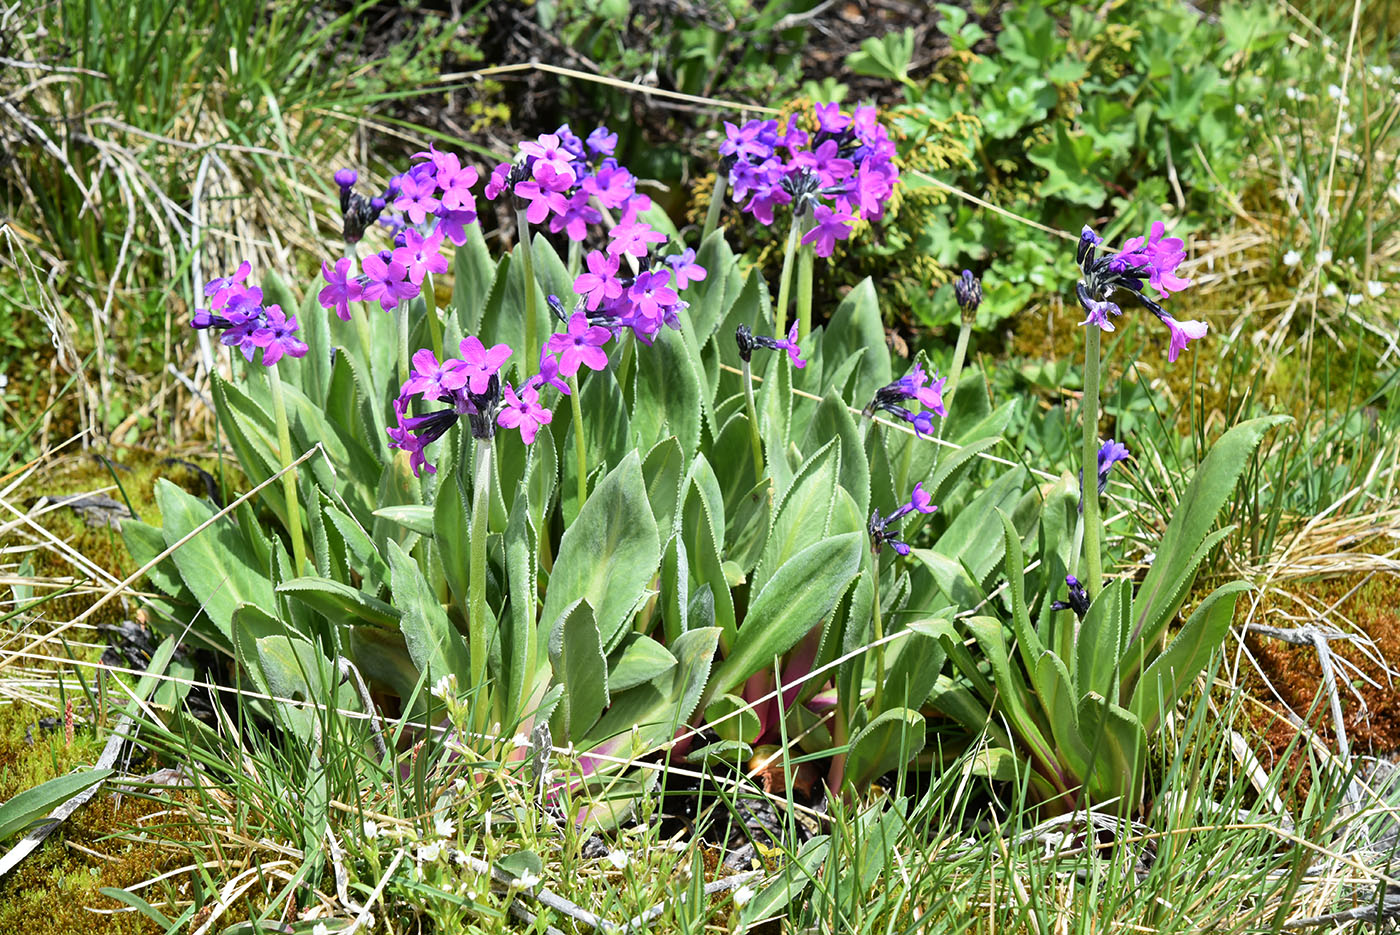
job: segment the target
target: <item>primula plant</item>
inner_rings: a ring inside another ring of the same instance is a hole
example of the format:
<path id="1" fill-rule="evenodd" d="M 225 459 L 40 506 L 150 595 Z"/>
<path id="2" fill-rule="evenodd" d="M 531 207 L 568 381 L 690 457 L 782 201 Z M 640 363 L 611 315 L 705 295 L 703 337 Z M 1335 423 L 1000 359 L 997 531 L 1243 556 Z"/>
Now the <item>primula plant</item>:
<path id="1" fill-rule="evenodd" d="M 1084 406 L 1087 491 L 1081 516 L 1073 473 L 1045 474 L 992 455 L 1018 401 L 992 406 L 981 374 L 963 371 L 964 329 L 947 378 L 921 360 L 894 366 L 868 279 L 819 322 L 799 284 L 799 319 L 790 327 L 758 269 L 744 274 L 719 230 L 686 247 L 611 154 L 617 138 L 605 127 L 579 137 L 566 126 L 530 141 L 486 176 L 484 197 L 512 199 L 521 235 L 512 252 L 493 259 L 474 220 L 477 171 L 450 152 L 427 150 L 379 196 L 357 194 L 355 172 L 337 171 L 345 246 L 301 304 L 275 278 L 247 287 L 248 267 L 212 285 L 193 326 L 223 328 L 224 342 L 267 366 L 239 365 L 213 388 L 220 426 L 255 497 L 224 509 L 161 483 L 162 528 L 128 521 L 124 535 L 138 562 L 152 562 L 155 616 L 225 657 L 270 723 L 314 742 L 318 723 L 302 702 L 330 703 L 365 715 L 365 738 L 388 771 L 397 756 L 374 725 L 385 704 L 408 715 L 414 730 L 448 726 L 460 751 L 523 760 L 511 737 L 547 737 L 567 755 L 543 794 L 577 803 L 580 823 L 616 824 L 656 779 L 638 760 L 741 765 L 783 744 L 823 762 L 830 791 L 853 796 L 892 769 L 936 766 L 951 750 L 990 742 L 984 772 L 1002 779 L 1017 758 L 1029 764 L 1035 793 L 1058 808 L 1106 797 L 1140 799 L 1146 739 L 1218 646 L 1236 588 L 1209 596 L 1164 651 L 1160 646 L 1215 535 L 1209 528 L 1265 425 L 1239 426 L 1218 443 L 1184 497 L 1143 583 L 1104 578 L 1098 501 L 1109 470 L 1127 449 L 1097 439 L 1097 338 L 1128 295 L 1189 339 L 1204 327 L 1172 319 L 1142 290 L 1176 291 L 1183 245 L 1160 230 L 1108 258 L 1088 233 L 1079 248 L 1090 354 Z M 785 295 L 794 247 L 822 255 L 860 219 L 876 219 L 899 174 L 875 110 L 822 109 L 797 121 L 730 126 L 724 158 L 734 193 L 766 224 L 787 205 L 794 214 L 780 293 Z M 956 296 L 969 317 L 982 292 L 968 272 Z M 433 278 L 450 276 L 452 302 L 439 308 Z"/>

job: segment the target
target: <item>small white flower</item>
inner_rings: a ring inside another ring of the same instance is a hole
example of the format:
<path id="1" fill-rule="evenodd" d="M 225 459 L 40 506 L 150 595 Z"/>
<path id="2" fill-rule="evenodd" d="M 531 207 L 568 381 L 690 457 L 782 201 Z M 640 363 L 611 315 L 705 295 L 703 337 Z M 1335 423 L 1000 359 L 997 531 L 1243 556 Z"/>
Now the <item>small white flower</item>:
<path id="1" fill-rule="evenodd" d="M 417 850 L 417 859 L 421 862 L 436 862 L 441 855 L 442 844 L 438 841 L 434 841 L 427 844 L 420 845 Z"/>
<path id="2" fill-rule="evenodd" d="M 5 390 L 8 386 L 8 375 L 0 372 L 0 391 Z"/>
<path id="3" fill-rule="evenodd" d="M 456 679 L 455 674 L 450 673 L 438 679 L 434 684 L 431 690 L 432 695 L 446 702 L 450 697 L 455 697 L 456 691 Z"/>
<path id="4" fill-rule="evenodd" d="M 1343 135 L 1349 136 L 1354 134 L 1356 129 L 1355 124 L 1348 120 L 1343 120 L 1341 127 L 1341 131 Z"/>
<path id="5" fill-rule="evenodd" d="M 1366 283 L 1366 288 L 1369 295 L 1374 298 L 1380 297 L 1386 291 L 1386 283 L 1372 280 Z"/>
<path id="6" fill-rule="evenodd" d="M 526 870 L 510 884 L 513 887 L 524 889 L 530 889 L 540 883 L 540 877 Z"/>
<path id="7" fill-rule="evenodd" d="M 1333 258 L 1333 250 L 1325 248 L 1318 251 L 1316 255 L 1316 260 L 1319 265 L 1323 265 L 1331 262 Z"/>
<path id="8" fill-rule="evenodd" d="M 324 922 L 318 922 L 313 928 L 312 935 L 329 935 L 329 930 Z"/>
<path id="9" fill-rule="evenodd" d="M 1359 294 L 1350 294 L 1348 297 L 1348 304 L 1354 307 L 1360 305 L 1363 299 L 1363 297 Z"/>
<path id="10" fill-rule="evenodd" d="M 439 837 L 446 838 L 452 837 L 455 833 L 455 824 L 453 820 L 445 816 L 436 816 L 434 824 L 434 831 Z"/>
<path id="11" fill-rule="evenodd" d="M 1292 87 L 1285 88 L 1285 95 L 1289 100 L 1297 102 L 1304 99 L 1304 94 L 1296 88 Z"/>
<path id="12" fill-rule="evenodd" d="M 1245 118 L 1248 112 L 1244 105 L 1236 103 L 1234 110 L 1237 116 L 1241 118 Z"/>
<path id="13" fill-rule="evenodd" d="M 608 861 L 618 870 L 625 869 L 629 863 L 629 857 L 625 852 L 619 849 L 610 851 L 607 856 Z"/>
<path id="14" fill-rule="evenodd" d="M 452 860 L 460 866 L 465 866 L 468 862 L 468 855 L 463 851 L 458 850 L 453 852 Z M 474 899 L 475 897 L 475 892 L 469 892 L 468 897 Z"/>
<path id="15" fill-rule="evenodd" d="M 530 747 L 531 743 L 530 738 L 523 733 L 516 733 L 511 740 L 513 747 L 518 749 Z"/>
<path id="16" fill-rule="evenodd" d="M 1282 261 L 1285 266 L 1292 267 L 1298 265 L 1301 259 L 1300 253 L 1295 250 L 1290 250 L 1285 253 Z"/>
<path id="17" fill-rule="evenodd" d="M 453 780 L 453 788 L 459 795 L 464 794 L 468 786 L 467 780 L 463 777 L 459 777 Z"/>
<path id="18" fill-rule="evenodd" d="M 1327 93 L 1330 99 L 1342 102 L 1344 106 L 1348 100 L 1341 87 L 1335 84 L 1328 84 Z"/>
<path id="19" fill-rule="evenodd" d="M 1336 284 L 1329 282 L 1322 288 L 1322 295 L 1325 297 L 1334 297 L 1338 295 L 1340 291 Z"/>
<path id="20" fill-rule="evenodd" d="M 368 840 L 374 840 L 379 836 L 380 830 L 376 822 L 372 820 L 365 820 L 363 826 L 363 835 Z"/>
<path id="21" fill-rule="evenodd" d="M 742 909 L 751 901 L 755 894 L 755 891 L 747 885 L 743 885 L 733 893 L 733 901 L 735 906 Z"/>

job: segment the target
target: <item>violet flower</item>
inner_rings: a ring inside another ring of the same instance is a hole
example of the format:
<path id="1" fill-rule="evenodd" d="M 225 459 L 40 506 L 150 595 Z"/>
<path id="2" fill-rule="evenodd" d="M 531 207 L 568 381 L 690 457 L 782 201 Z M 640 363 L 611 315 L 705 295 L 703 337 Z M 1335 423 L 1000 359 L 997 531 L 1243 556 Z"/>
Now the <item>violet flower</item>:
<path id="1" fill-rule="evenodd" d="M 1066 575 L 1067 601 L 1056 600 L 1052 602 L 1051 609 L 1056 611 L 1067 610 L 1072 610 L 1078 618 L 1082 620 L 1089 610 L 1090 602 L 1087 590 L 1074 575 Z"/>
<path id="2" fill-rule="evenodd" d="M 278 304 L 264 306 L 262 289 L 244 285 L 252 266 L 246 260 L 232 276 L 211 280 L 204 292 L 212 299 L 208 309 L 196 309 L 190 326 L 196 329 L 209 329 L 221 331 L 220 342 L 226 346 L 237 347 L 250 363 L 258 350 L 262 350 L 261 362 L 268 367 L 275 365 L 284 355 L 299 359 L 307 353 L 309 347 L 295 335 L 298 328 L 295 316 L 287 316 Z"/>
<path id="3" fill-rule="evenodd" d="M 322 266 L 322 275 L 327 284 L 318 294 L 318 302 L 324 308 L 335 313 L 342 321 L 349 321 L 351 317 L 349 302 L 362 300 L 363 288 L 357 277 L 351 273 L 352 261 L 348 258 L 340 258 L 333 268 L 323 261 Z"/>
<path id="4" fill-rule="evenodd" d="M 884 545 L 889 544 L 900 556 L 907 556 L 911 550 L 910 546 L 899 539 L 898 523 L 911 512 L 930 514 L 936 511 L 937 507 L 932 504 L 930 494 L 923 490 L 921 481 L 914 486 L 909 503 L 903 504 L 887 516 L 881 517 L 879 510 L 873 511 L 868 526 L 873 551 L 878 554 Z"/>
<path id="5" fill-rule="evenodd" d="M 581 366 L 585 365 L 596 371 L 607 367 L 608 359 L 601 347 L 613 336 L 606 327 L 590 326 L 587 315 L 576 312 L 571 316 L 566 332 L 552 334 L 546 344 L 547 351 L 558 356 L 558 373 L 566 378 L 575 376 Z"/>
<path id="6" fill-rule="evenodd" d="M 736 329 L 736 341 L 741 359 L 750 362 L 753 349 L 760 347 L 767 349 L 778 350 L 788 353 L 793 366 L 798 369 L 805 368 L 806 362 L 801 356 L 801 350 L 797 343 L 798 324 L 794 322 L 786 338 L 780 339 L 756 335 L 745 325 L 739 325 Z"/>
<path id="7" fill-rule="evenodd" d="M 920 436 L 931 435 L 933 427 L 932 416 L 946 417 L 947 413 L 942 396 L 948 378 L 936 378 L 930 382 L 920 363 L 915 362 L 909 373 L 903 377 L 879 389 L 864 411 L 868 415 L 883 410 L 909 423 Z M 901 404 L 909 400 L 917 400 L 925 409 L 920 412 L 915 412 Z"/>
<path id="8" fill-rule="evenodd" d="M 1179 321 L 1165 311 L 1157 302 L 1144 294 L 1144 278 L 1164 299 L 1190 285 L 1190 281 L 1177 276 L 1176 270 L 1186 256 L 1182 239 L 1164 237 L 1165 225 L 1159 221 L 1153 223 L 1148 236 L 1129 239 L 1119 253 L 1100 257 L 1097 251 L 1103 239 L 1087 226 L 1082 229 L 1076 256 L 1082 275 L 1076 287 L 1076 294 L 1086 315 L 1083 325 L 1094 325 L 1106 331 L 1114 330 L 1110 316 L 1121 314 L 1121 309 L 1112 298 L 1119 293 L 1128 295 L 1159 318 L 1169 329 L 1168 361 L 1174 363 L 1189 341 L 1205 337 L 1208 324 L 1198 321 Z"/>
<path id="9" fill-rule="evenodd" d="M 497 423 L 504 428 L 518 428 L 523 442 L 528 445 L 533 442 L 540 427 L 552 421 L 552 412 L 539 404 L 539 392 L 534 386 L 526 385 L 518 396 L 508 383 L 504 388 L 504 406 L 497 417 Z"/>

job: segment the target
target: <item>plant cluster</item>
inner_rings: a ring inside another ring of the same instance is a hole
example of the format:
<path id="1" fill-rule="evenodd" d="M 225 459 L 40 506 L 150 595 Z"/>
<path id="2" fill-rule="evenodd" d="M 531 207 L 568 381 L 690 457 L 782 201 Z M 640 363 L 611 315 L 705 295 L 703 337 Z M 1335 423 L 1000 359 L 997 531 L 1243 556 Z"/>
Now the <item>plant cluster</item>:
<path id="1" fill-rule="evenodd" d="M 241 499 L 223 510 L 162 483 L 161 528 L 129 521 L 123 531 L 137 561 L 154 561 L 155 606 L 172 627 L 225 654 L 263 696 L 262 714 L 281 728 L 313 740 L 311 701 L 359 712 L 373 741 L 377 693 L 390 692 L 420 725 L 446 715 L 463 751 L 501 751 L 506 738 L 544 736 L 573 757 L 544 794 L 585 798 L 579 822 L 611 827 L 631 813 L 656 776 L 633 768 L 640 758 L 740 764 L 765 744 L 823 761 L 832 792 L 858 795 L 889 770 L 937 763 L 981 745 L 977 771 L 995 780 L 1026 773 L 1036 799 L 1057 810 L 1114 800 L 1126 811 L 1142 805 L 1148 737 L 1206 665 L 1222 638 L 1240 585 L 1221 587 L 1164 643 L 1204 556 L 1223 534 L 1210 527 L 1269 422 L 1242 424 L 1216 443 L 1170 522 L 1146 580 L 1105 579 L 1098 489 L 1125 448 L 1098 440 L 1098 338 L 1128 296 L 1162 318 L 1176 347 L 1204 329 L 1171 316 L 1143 290 L 1180 291 L 1183 244 L 1160 227 L 1101 257 L 1102 240 L 1086 227 L 1077 253 L 1087 349 L 1082 465 L 1098 481 L 1084 497 L 1076 480 L 986 461 L 1016 403 L 989 410 L 985 388 L 955 361 L 951 377 L 931 380 L 921 363 L 895 379 L 872 282 L 855 288 L 822 328 L 786 332 L 757 269 L 744 277 L 721 232 L 688 249 L 652 226 L 604 127 L 581 139 L 566 127 L 520 144 L 515 160 L 492 170 L 483 195 L 514 200 L 523 236 L 512 253 L 493 261 L 474 222 L 476 171 L 451 153 L 428 150 L 376 200 L 353 194 L 350 174 L 336 173 L 351 235 L 321 290 L 298 304 L 275 277 L 249 288 L 247 267 L 210 285 L 194 327 L 215 327 L 250 360 L 240 379 L 215 381 L 218 418 L 266 514 Z M 850 116 L 824 109 L 813 167 L 795 139 L 770 193 L 796 178 L 796 230 L 818 191 L 856 201 L 866 173 L 888 183 L 873 149 L 858 161 L 837 155 L 856 122 L 878 136 L 874 114 Z M 390 246 L 356 260 L 368 213 L 389 210 Z M 771 146 L 763 124 L 732 128 L 726 147 Z M 798 264 L 798 321 L 810 323 L 810 262 Z M 956 290 L 970 322 L 982 293 L 969 273 Z M 439 312 L 431 278 L 451 270 L 454 302 Z M 544 394 L 569 399 L 570 419 L 555 418 Z M 572 246 L 563 261 L 542 229 L 546 225 Z M 809 181 L 840 159 L 846 178 Z M 396 755 L 378 739 L 385 768 Z"/>

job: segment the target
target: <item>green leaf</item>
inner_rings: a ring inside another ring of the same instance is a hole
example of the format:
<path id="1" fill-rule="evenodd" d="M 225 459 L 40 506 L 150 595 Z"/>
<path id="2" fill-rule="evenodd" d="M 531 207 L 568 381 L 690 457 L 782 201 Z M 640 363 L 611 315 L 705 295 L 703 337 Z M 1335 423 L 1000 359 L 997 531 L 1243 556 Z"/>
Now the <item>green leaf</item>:
<path id="1" fill-rule="evenodd" d="M 87 789 L 103 781 L 114 773 L 113 769 L 98 769 L 58 776 L 39 785 L 19 793 L 0 805 L 0 841 L 5 839 L 37 822 L 55 808 Z"/>
<path id="2" fill-rule="evenodd" d="M 689 562 L 689 579 L 694 593 L 707 588 L 713 597 L 715 621 L 723 630 L 722 645 L 730 648 L 737 634 L 737 620 L 733 600 L 724 571 L 722 554 L 724 523 L 724 506 L 715 475 L 704 455 L 698 454 L 689 469 L 684 486 L 681 527 L 680 533 Z"/>
<path id="3" fill-rule="evenodd" d="M 762 555 L 754 573 L 754 590 L 760 590 L 781 566 L 800 551 L 825 537 L 830 527 L 843 454 L 839 444 L 834 438 L 813 454 L 799 470 L 788 489 L 781 494 L 775 509 L 773 524 L 768 534 Z"/>
<path id="4" fill-rule="evenodd" d="M 641 684 L 653 681 L 671 670 L 677 664 L 677 660 L 663 645 L 644 635 L 633 633 L 626 637 L 616 653 L 607 675 L 608 689 L 612 692 L 621 692 Z"/>
<path id="5" fill-rule="evenodd" d="M 1136 809 L 1141 800 L 1148 742 L 1142 726 L 1132 714 L 1095 693 L 1089 692 L 1079 702 L 1079 717 L 1085 744 L 1095 755 L 1094 767 L 1088 783 L 1090 797 L 1100 801 L 1117 797 L 1119 811 L 1126 812 Z"/>
<path id="6" fill-rule="evenodd" d="M 226 517 L 209 526 L 173 551 L 172 558 L 183 580 L 199 601 L 203 610 L 216 627 L 226 646 L 230 646 L 232 614 L 238 605 L 247 602 L 267 609 L 276 606 L 268 567 L 259 562 L 240 528 Z M 209 504 L 192 496 L 167 480 L 159 479 L 156 485 L 155 496 L 164 523 L 162 531 L 168 548 L 187 534 L 212 519 L 216 512 Z"/>
<path id="7" fill-rule="evenodd" d="M 1234 582 L 1216 589 L 1196 609 L 1179 632 L 1160 655 L 1148 665 L 1133 689 L 1128 709 L 1137 719 L 1150 736 L 1187 688 L 1204 669 L 1224 641 L 1229 631 L 1239 593 L 1252 587 L 1246 582 Z"/>
<path id="8" fill-rule="evenodd" d="M 630 426 L 631 437 L 638 448 L 647 449 L 668 435 L 676 436 L 687 455 L 699 447 L 702 407 L 702 381 L 698 360 L 693 360 L 679 332 L 664 328 L 651 347 L 635 355 L 634 397 Z M 591 414 L 597 417 L 604 415 L 596 411 Z"/>
<path id="9" fill-rule="evenodd" d="M 1138 645 L 1151 646 L 1159 640 L 1164 629 L 1183 603 L 1195 578 L 1195 570 L 1204 556 L 1203 545 L 1220 511 L 1235 490 L 1238 480 L 1267 431 L 1290 420 L 1287 416 L 1272 416 L 1241 423 L 1224 434 L 1215 444 L 1200 466 L 1173 513 L 1153 562 L 1137 592 L 1133 607 L 1134 631 L 1125 650 L 1125 656 L 1132 659 Z"/>
<path id="10" fill-rule="evenodd" d="M 897 645 L 897 654 L 886 670 L 886 679 L 882 691 L 882 711 L 895 707 L 918 708 L 924 703 L 933 687 L 945 660 L 946 656 L 936 637 L 912 626 L 908 635 Z"/>
<path id="11" fill-rule="evenodd" d="M 1123 653 L 1132 596 L 1130 578 L 1109 582 L 1093 600 L 1079 627 L 1079 635 L 1074 644 L 1074 683 L 1079 696 L 1093 690 L 1106 697 L 1117 690 L 1118 673 L 1124 662 Z M 1072 628 L 1073 624 L 1066 620 L 1066 625 Z"/>
<path id="12" fill-rule="evenodd" d="M 707 705 L 704 712 L 704 723 L 712 728 L 722 740 L 751 744 L 757 741 L 762 727 L 760 719 L 754 707 L 741 697 L 726 692 Z"/>
<path id="13" fill-rule="evenodd" d="M 873 398 L 875 391 L 892 380 L 889 355 L 885 350 L 885 330 L 873 281 L 867 277 L 855 286 L 840 303 L 822 335 L 821 350 L 823 359 L 829 361 L 844 361 L 853 354 L 860 354 L 852 397 L 855 405 L 863 405 Z"/>
<path id="14" fill-rule="evenodd" d="M 904 708 L 896 708 L 882 712 L 852 738 L 847 761 L 847 779 L 858 790 L 866 789 L 880 776 L 909 762 L 922 751 L 925 745 L 925 724 L 923 716 L 916 711 Z"/>
<path id="15" fill-rule="evenodd" d="M 650 752 L 673 738 L 677 729 L 688 721 L 695 710 L 707 683 L 718 644 L 719 628 L 690 629 L 671 644 L 670 649 L 678 664 L 662 677 L 613 696 L 611 705 L 583 742 L 576 740 L 581 749 L 610 756 L 630 756 Z M 616 768 L 606 763 L 599 763 L 599 770 Z"/>
<path id="16" fill-rule="evenodd" d="M 806 842 L 798 852 L 795 859 L 785 865 L 771 882 L 740 911 L 739 930 L 750 930 L 757 921 L 779 916 L 792 901 L 800 897 L 814 880 L 817 870 L 826 859 L 830 850 L 830 839 L 828 835 L 819 835 Z"/>
<path id="17" fill-rule="evenodd" d="M 569 741 L 576 741 L 594 724 L 609 702 L 608 673 L 598 627 L 587 600 L 579 599 L 566 608 L 551 640 L 550 657 L 556 680 L 562 683 L 565 689 L 555 715 L 558 725 L 562 725 L 562 735 Z"/>
<path id="18" fill-rule="evenodd" d="M 388 544 L 391 584 L 395 601 L 402 615 L 400 626 L 409 654 L 420 672 L 426 673 L 431 683 L 446 675 L 455 675 L 459 690 L 477 689 L 482 686 L 472 686 L 469 650 L 463 637 L 453 626 L 415 561 L 392 539 Z"/>
<path id="19" fill-rule="evenodd" d="M 840 483 L 852 497 L 862 515 L 868 515 L 870 510 L 870 470 L 865 456 L 863 443 L 855 422 L 844 400 L 832 386 L 827 392 L 809 423 L 806 438 L 802 445 L 804 452 L 816 452 L 829 439 L 838 438 L 840 446 Z"/>
<path id="20" fill-rule="evenodd" d="M 639 605 L 660 563 L 660 543 L 637 453 L 634 449 L 595 487 L 577 518 L 569 525 L 561 539 L 540 622 L 552 631 L 568 606 L 582 598 L 593 607 L 605 653 L 612 650 L 622 638 L 627 621 Z"/>
<path id="21" fill-rule="evenodd" d="M 435 534 L 434 511 L 432 506 L 417 504 L 406 504 L 404 505 L 387 506 L 372 511 L 375 517 L 386 519 L 414 532 L 429 536 Z"/>
<path id="22" fill-rule="evenodd" d="M 291 596 L 334 621 L 340 622 L 349 616 L 370 624 L 395 629 L 399 627 L 400 613 L 394 607 L 343 582 L 319 577 L 301 577 L 285 582 L 277 587 L 277 592 Z"/>
<path id="23" fill-rule="evenodd" d="M 670 536 L 674 530 L 676 514 L 685 462 L 687 458 L 674 435 L 660 440 L 647 454 L 642 464 L 642 473 L 646 483 L 649 502 L 660 536 Z"/>
<path id="24" fill-rule="evenodd" d="M 1094 208 L 1101 207 L 1108 193 L 1096 171 L 1100 156 L 1095 151 L 1092 139 L 1081 133 L 1071 135 L 1068 122 L 1060 121 L 1055 124 L 1055 140 L 1033 146 L 1028 150 L 1027 159 L 1047 172 L 1047 178 L 1040 188 L 1039 196 L 1043 198 L 1058 196 L 1068 201 Z"/>
<path id="25" fill-rule="evenodd" d="M 828 615 L 857 573 L 865 537 L 857 533 L 847 533 L 816 542 L 785 561 L 752 601 L 731 652 L 718 668 L 707 691 L 710 698 L 732 690 L 755 672 L 770 666 L 774 656 L 786 652 Z"/>

